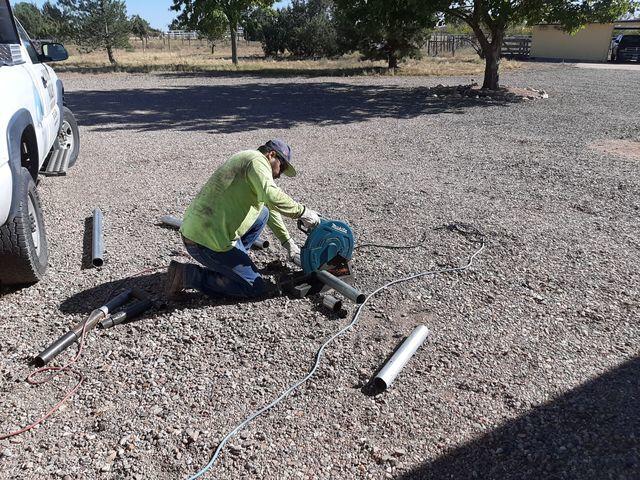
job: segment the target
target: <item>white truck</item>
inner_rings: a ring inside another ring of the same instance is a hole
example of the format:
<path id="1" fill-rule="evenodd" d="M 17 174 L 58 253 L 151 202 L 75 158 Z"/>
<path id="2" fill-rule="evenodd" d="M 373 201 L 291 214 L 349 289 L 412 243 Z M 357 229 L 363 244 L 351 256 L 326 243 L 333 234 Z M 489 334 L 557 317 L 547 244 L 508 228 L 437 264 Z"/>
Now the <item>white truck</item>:
<path id="1" fill-rule="evenodd" d="M 43 43 L 40 48 L 36 47 L 20 24 L 13 16 L 8 0 L 0 0 L 0 285 L 30 284 L 39 281 L 46 271 L 48 260 L 48 248 L 41 205 L 36 189 L 39 174 L 62 175 L 76 162 L 79 151 L 78 127 L 72 112 L 63 103 L 63 86 L 53 70 L 44 62 L 61 61 L 69 57 L 65 49 L 60 43 Z"/>

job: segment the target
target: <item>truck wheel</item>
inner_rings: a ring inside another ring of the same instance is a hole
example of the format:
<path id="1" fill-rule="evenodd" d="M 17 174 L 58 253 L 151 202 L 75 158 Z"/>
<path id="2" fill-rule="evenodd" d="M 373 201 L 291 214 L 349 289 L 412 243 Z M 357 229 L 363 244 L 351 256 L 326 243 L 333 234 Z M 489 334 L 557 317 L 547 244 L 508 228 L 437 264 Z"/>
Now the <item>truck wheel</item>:
<path id="1" fill-rule="evenodd" d="M 80 145 L 78 125 L 74 115 L 70 109 L 65 106 L 63 108 L 63 120 L 61 128 L 58 134 L 58 141 L 61 147 L 61 148 L 70 149 L 71 151 L 68 167 L 72 167 L 76 162 L 79 152 Z"/>
<path id="2" fill-rule="evenodd" d="M 46 270 L 48 261 L 48 251 L 44 221 L 39 198 L 33 179 L 26 168 L 21 168 L 21 175 L 14 181 L 19 182 L 17 191 L 18 197 L 18 208 L 13 217 L 0 227 L 0 284 L 30 284 L 41 280 Z"/>

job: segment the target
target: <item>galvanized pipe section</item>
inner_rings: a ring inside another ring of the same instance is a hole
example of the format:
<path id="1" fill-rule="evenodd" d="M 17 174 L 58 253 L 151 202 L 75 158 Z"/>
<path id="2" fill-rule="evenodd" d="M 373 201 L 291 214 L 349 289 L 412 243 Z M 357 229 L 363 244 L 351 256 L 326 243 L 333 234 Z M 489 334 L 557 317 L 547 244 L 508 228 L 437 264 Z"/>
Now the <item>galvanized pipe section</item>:
<path id="1" fill-rule="evenodd" d="M 364 302 L 366 298 L 366 295 L 337 277 L 326 271 L 318 271 L 314 273 L 320 281 L 329 287 L 335 290 L 353 302 L 360 304 Z"/>
<path id="2" fill-rule="evenodd" d="M 322 298 L 322 304 L 329 309 L 334 312 L 339 312 L 342 308 L 342 300 L 339 299 L 329 294 L 325 294 Z"/>
<path id="3" fill-rule="evenodd" d="M 72 329 L 53 343 L 39 354 L 35 359 L 36 366 L 43 366 L 50 361 L 67 348 L 76 342 L 81 338 L 83 329 L 85 329 L 87 333 L 91 330 L 112 311 L 127 302 L 133 290 L 128 289 L 111 299 L 103 306 L 92 311 L 89 315 L 87 319 L 77 323 Z"/>
<path id="4" fill-rule="evenodd" d="M 270 242 L 261 238 L 259 238 L 253 243 L 252 248 L 260 250 L 266 249 L 270 246 Z"/>
<path id="5" fill-rule="evenodd" d="M 92 235 L 92 265 L 96 267 L 102 266 L 104 262 L 103 256 L 104 256 L 103 227 L 103 216 L 100 208 L 96 208 L 93 212 Z"/>
<path id="6" fill-rule="evenodd" d="M 160 217 L 159 221 L 163 224 L 174 228 L 178 229 L 180 228 L 182 224 L 182 220 L 176 217 L 169 215 L 163 215 L 165 216 Z"/>
<path id="7" fill-rule="evenodd" d="M 429 332 L 428 328 L 423 325 L 418 325 L 411 334 L 400 346 L 390 359 L 377 374 L 374 378 L 373 382 L 373 386 L 376 390 L 383 391 L 390 387 L 393 382 L 402 369 L 428 336 Z"/>

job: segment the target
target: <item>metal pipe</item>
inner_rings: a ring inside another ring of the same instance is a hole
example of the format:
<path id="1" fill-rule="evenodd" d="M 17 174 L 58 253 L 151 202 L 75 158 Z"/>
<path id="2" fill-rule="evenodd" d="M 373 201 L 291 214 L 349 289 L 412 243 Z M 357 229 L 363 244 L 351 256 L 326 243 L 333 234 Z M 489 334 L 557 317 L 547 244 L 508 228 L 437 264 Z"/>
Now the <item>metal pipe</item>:
<path id="1" fill-rule="evenodd" d="M 153 305 L 150 299 L 145 299 L 136 302 L 121 311 L 113 314 L 104 319 L 99 323 L 99 327 L 104 329 L 113 327 L 122 323 L 127 320 L 130 320 L 141 314 L 147 310 Z"/>
<path id="2" fill-rule="evenodd" d="M 97 323 L 107 317 L 110 312 L 127 302 L 133 290 L 128 289 L 111 299 L 104 305 L 92 311 L 87 318 L 87 319 L 77 323 L 71 330 L 55 341 L 39 354 L 35 359 L 36 365 L 40 367 L 46 364 L 67 348 L 79 340 L 85 328 L 87 333 L 95 327 Z"/>
<path id="3" fill-rule="evenodd" d="M 159 220 L 162 224 L 178 229 L 180 228 L 182 224 L 182 220 L 176 217 L 169 215 L 165 215 L 159 218 Z"/>
<path id="4" fill-rule="evenodd" d="M 428 328 L 423 325 L 419 325 L 413 331 L 409 337 L 407 337 L 390 359 L 376 375 L 373 380 L 373 386 L 376 390 L 383 391 L 390 387 L 393 382 L 402 369 L 428 336 L 429 332 Z"/>
<path id="5" fill-rule="evenodd" d="M 355 303 L 362 304 L 365 300 L 367 296 L 358 290 L 327 271 L 320 270 L 315 272 L 316 277 L 324 284 L 333 289 Z"/>
<path id="6" fill-rule="evenodd" d="M 104 254 L 103 229 L 103 216 L 100 208 L 96 208 L 93 212 L 92 235 L 92 265 L 96 267 L 100 267 L 105 263 L 103 258 Z"/>
<path id="7" fill-rule="evenodd" d="M 339 312 L 342 308 L 342 300 L 339 299 L 329 294 L 322 295 L 322 304 L 329 309 L 334 312 Z"/>
<path id="8" fill-rule="evenodd" d="M 252 248 L 260 250 L 266 249 L 270 246 L 270 242 L 261 238 L 259 238 L 253 243 Z"/>

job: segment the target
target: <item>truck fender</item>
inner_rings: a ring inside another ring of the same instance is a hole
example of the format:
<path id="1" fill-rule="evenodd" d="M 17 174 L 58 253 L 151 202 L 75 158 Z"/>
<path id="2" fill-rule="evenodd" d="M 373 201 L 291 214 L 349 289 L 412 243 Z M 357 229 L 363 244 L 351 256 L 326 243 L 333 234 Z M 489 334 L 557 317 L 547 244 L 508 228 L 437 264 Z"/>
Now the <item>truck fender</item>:
<path id="1" fill-rule="evenodd" d="M 16 112 L 8 122 L 7 131 L 7 142 L 9 157 L 9 165 L 13 179 L 11 205 L 7 219 L 11 219 L 15 216 L 19 201 L 18 189 L 20 188 L 20 178 L 22 174 L 21 147 L 21 141 L 22 135 L 26 128 L 34 125 L 32 117 L 30 113 L 27 109 L 22 108 Z M 35 154 L 37 160 L 37 141 L 34 141 Z M 36 175 L 38 166 L 36 161 Z"/>

